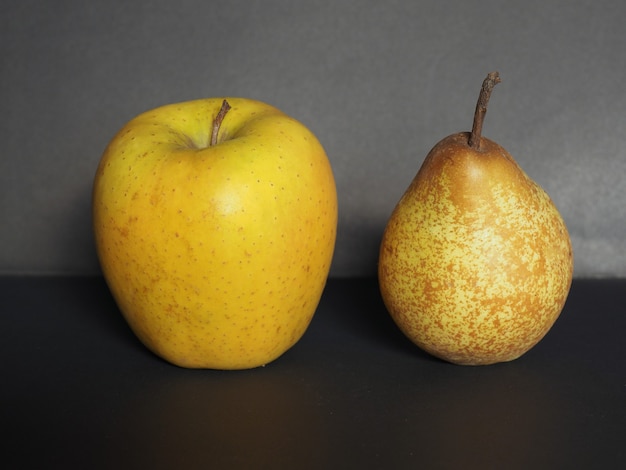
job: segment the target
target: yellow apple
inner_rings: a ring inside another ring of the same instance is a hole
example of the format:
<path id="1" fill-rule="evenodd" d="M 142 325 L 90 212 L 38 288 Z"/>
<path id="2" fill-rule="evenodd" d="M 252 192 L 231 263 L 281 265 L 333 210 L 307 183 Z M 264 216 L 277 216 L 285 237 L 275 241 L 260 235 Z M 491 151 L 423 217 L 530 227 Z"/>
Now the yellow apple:
<path id="1" fill-rule="evenodd" d="M 337 195 L 330 162 L 317 138 L 302 124 L 268 104 L 241 98 L 215 98 L 172 104 L 143 113 L 126 124 L 106 147 L 95 176 L 93 190 L 93 218 L 96 247 L 103 275 L 122 314 L 137 337 L 157 355 L 178 366 L 191 368 L 242 369 L 265 365 L 283 354 L 301 338 L 314 315 L 328 276 L 335 243 L 337 223 Z"/>

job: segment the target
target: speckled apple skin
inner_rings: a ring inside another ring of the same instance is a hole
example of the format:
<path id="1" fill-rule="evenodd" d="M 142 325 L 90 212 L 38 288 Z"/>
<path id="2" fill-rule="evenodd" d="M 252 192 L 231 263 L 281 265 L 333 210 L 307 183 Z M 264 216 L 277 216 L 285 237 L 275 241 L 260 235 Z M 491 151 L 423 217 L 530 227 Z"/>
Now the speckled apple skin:
<path id="1" fill-rule="evenodd" d="M 384 303 L 395 322 L 408 338 L 428 353 L 450 362 L 465 365 L 482 365 L 514 360 L 536 345 L 547 333 L 562 311 L 571 285 L 573 270 L 573 256 L 571 242 L 565 223 L 548 195 L 526 175 L 504 148 L 483 137 L 479 151 L 474 151 L 467 145 L 469 133 L 459 133 L 445 138 L 431 150 L 416 176 L 394 210 L 383 235 L 379 259 L 379 283 Z"/>
<path id="2" fill-rule="evenodd" d="M 222 98 L 174 104 L 143 113 L 125 125 L 106 148 L 96 173 L 93 192 L 93 217 L 96 246 L 104 276 L 120 309 L 133 331 L 149 349 L 173 364 L 190 368 L 241 369 L 265 365 L 280 356 L 301 338 L 314 315 L 328 275 L 335 243 L 337 219 L 337 197 L 331 166 L 319 141 L 305 126 L 271 106 L 253 100 L 228 98 L 231 108 L 221 126 L 219 144 L 208 148 L 212 122 L 222 103 Z"/>

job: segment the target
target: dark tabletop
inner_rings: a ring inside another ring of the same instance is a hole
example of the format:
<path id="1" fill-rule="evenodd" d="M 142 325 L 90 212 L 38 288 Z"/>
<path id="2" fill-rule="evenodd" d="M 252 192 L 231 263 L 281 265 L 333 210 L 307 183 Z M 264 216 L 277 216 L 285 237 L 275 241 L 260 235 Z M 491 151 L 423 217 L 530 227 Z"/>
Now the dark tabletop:
<path id="1" fill-rule="evenodd" d="M 128 329 L 100 277 L 0 278 L 2 383 L 0 394 L 4 468 L 212 468 L 289 469 L 368 468 L 599 469 L 626 468 L 626 280 L 575 280 L 566 307 L 552 330 L 534 349 L 512 363 L 478 367 L 455 366 L 429 357 L 403 337 L 384 309 L 375 279 L 331 279 L 309 330 L 297 345 L 267 367 L 244 371 L 185 370 L 168 364 L 147 351 Z"/>

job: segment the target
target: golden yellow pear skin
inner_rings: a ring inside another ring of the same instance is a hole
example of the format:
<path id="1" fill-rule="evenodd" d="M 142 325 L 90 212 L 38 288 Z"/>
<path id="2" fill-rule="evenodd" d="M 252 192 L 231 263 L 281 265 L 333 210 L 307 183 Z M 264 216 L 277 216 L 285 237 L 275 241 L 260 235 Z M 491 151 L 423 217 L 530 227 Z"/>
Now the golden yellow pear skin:
<path id="1" fill-rule="evenodd" d="M 314 315 L 327 279 L 334 248 L 337 220 L 337 195 L 331 167 L 321 143 L 305 126 L 270 105 L 249 99 L 227 98 L 230 107 L 219 128 L 218 143 L 210 145 L 213 124 L 224 100 L 215 98 L 168 105 L 141 114 L 124 126 L 105 149 L 93 185 L 93 221 L 97 251 L 105 279 L 122 313 L 134 333 L 150 350 L 175 365 L 190 368 L 241 369 L 265 365 L 280 356 L 301 338 Z"/>
<path id="2" fill-rule="evenodd" d="M 565 224 L 553 202 L 543 189 L 528 177 L 504 148 L 483 137 L 478 151 L 468 145 L 470 133 L 458 133 L 443 139 L 428 154 L 416 176 L 395 208 L 385 229 L 379 255 L 379 281 L 382 297 L 391 316 L 405 335 L 426 352 L 449 362 L 465 365 L 483 365 L 514 360 L 529 350 L 545 336 L 562 311 L 571 285 L 573 270 L 573 256 L 570 238 Z"/>

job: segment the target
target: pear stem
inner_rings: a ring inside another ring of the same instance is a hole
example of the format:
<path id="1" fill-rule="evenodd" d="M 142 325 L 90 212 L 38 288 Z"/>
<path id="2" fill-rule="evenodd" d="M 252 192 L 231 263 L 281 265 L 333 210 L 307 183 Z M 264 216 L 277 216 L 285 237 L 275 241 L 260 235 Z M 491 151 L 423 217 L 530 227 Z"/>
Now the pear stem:
<path id="1" fill-rule="evenodd" d="M 225 98 L 222 103 L 221 107 L 214 120 L 213 123 L 210 141 L 210 146 L 215 146 L 218 141 L 218 134 L 222 123 L 227 113 L 231 108 L 231 107 Z"/>
<path id="2" fill-rule="evenodd" d="M 469 147 L 475 150 L 479 150 L 481 142 L 481 134 L 484 120 L 487 110 L 487 105 L 493 89 L 495 85 L 501 82 L 498 71 L 489 73 L 483 82 L 477 103 L 474 116 L 473 127 L 468 141 Z"/>

